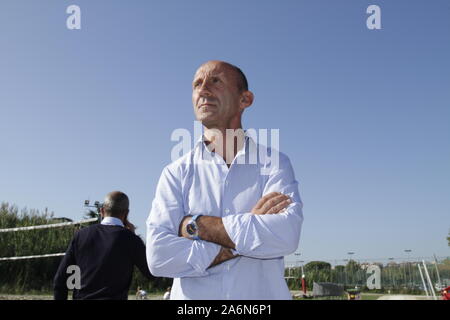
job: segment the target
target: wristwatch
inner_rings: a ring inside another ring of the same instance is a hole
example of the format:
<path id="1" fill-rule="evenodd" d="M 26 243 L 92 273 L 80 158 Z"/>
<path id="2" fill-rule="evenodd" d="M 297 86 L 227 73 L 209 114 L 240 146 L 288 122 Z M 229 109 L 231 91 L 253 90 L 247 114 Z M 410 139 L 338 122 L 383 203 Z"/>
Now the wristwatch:
<path id="1" fill-rule="evenodd" d="M 201 240 L 198 234 L 198 226 L 196 222 L 197 219 L 203 215 L 194 215 L 190 220 L 186 226 L 186 231 L 192 240 Z"/>

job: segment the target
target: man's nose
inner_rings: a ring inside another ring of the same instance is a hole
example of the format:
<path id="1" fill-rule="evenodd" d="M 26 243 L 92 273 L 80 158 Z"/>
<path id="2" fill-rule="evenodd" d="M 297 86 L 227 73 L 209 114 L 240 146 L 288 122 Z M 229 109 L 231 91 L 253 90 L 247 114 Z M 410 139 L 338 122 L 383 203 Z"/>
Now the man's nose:
<path id="1" fill-rule="evenodd" d="M 211 93 L 207 85 L 207 81 L 203 82 L 199 89 L 199 95 L 202 96 L 211 96 Z"/>

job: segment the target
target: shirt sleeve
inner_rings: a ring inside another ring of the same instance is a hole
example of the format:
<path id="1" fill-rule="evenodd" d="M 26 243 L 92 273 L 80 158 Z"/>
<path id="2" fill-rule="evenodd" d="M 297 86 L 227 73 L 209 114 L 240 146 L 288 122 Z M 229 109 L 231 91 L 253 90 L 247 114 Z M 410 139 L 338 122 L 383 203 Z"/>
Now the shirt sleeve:
<path id="1" fill-rule="evenodd" d="M 144 243 L 140 237 L 136 235 L 134 235 L 135 239 L 135 245 L 134 250 L 133 261 L 134 263 L 143 275 L 148 279 L 152 279 L 154 278 L 150 272 L 149 269 L 147 262 L 146 255 L 146 248 Z"/>
<path id="2" fill-rule="evenodd" d="M 263 259 L 270 259 L 288 255 L 296 251 L 298 247 L 303 219 L 303 206 L 298 189 L 298 183 L 295 177 L 293 169 L 289 159 L 286 155 L 280 153 L 279 165 L 270 172 L 268 179 L 264 187 L 263 195 L 273 192 L 280 192 L 289 196 L 293 202 L 286 208 L 285 212 L 275 214 L 257 215 L 249 213 L 230 215 L 223 218 L 224 227 L 230 238 L 235 244 L 237 253 L 244 256 Z"/>
<path id="3" fill-rule="evenodd" d="M 76 265 L 74 250 L 75 252 L 75 246 L 77 234 L 76 233 L 73 239 L 72 239 L 66 252 L 59 266 L 56 274 L 54 278 L 54 300 L 67 300 L 68 293 L 67 280 L 69 276 L 67 272 L 67 268 L 71 265 Z"/>
<path id="4" fill-rule="evenodd" d="M 178 231 L 179 225 L 185 215 L 184 210 L 181 183 L 181 179 L 174 174 L 166 167 L 163 171 L 158 184 L 155 197 L 152 203 L 152 207 L 147 222 L 147 241 L 146 246 L 147 260 L 151 273 L 156 276 L 176 278 L 185 277 L 200 277 L 209 275 L 207 269 L 218 254 L 220 249 L 219 245 L 210 242 L 199 240 L 192 240 L 178 236 Z"/>

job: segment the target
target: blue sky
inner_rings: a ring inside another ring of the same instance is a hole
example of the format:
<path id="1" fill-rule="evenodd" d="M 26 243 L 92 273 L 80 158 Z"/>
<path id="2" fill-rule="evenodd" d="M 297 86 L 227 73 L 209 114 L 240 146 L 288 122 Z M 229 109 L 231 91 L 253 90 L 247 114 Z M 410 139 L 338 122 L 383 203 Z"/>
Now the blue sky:
<path id="1" fill-rule="evenodd" d="M 225 60 L 240 66 L 248 78 L 256 102 L 244 113 L 244 128 L 280 128 L 281 150 L 291 158 L 300 187 L 305 219 L 299 249 L 302 260 L 346 259 L 348 251 L 355 251 L 355 258 L 405 257 L 404 249 L 412 249 L 412 256 L 450 255 L 446 239 L 450 226 L 448 203 L 450 196 L 450 2 L 444 0 L 424 1 L 255 1 L 137 1 L 55 1 L 3 0 L 0 12 L 0 32 L 2 43 L 0 54 L 0 199 L 23 207 L 53 210 L 55 215 L 78 219 L 83 216 L 83 199 L 102 200 L 105 194 L 116 189 L 126 192 L 131 200 L 131 220 L 139 226 L 138 233 L 145 234 L 145 222 L 162 168 L 170 162 L 170 151 L 176 143 L 169 140 L 172 131 L 178 128 L 193 130 L 191 83 L 194 72 L 201 63 L 211 59 Z M 72 4 L 81 6 L 81 30 L 67 30 L 65 9 Z M 381 7 L 382 30 L 368 30 L 366 8 L 373 3 Z"/>

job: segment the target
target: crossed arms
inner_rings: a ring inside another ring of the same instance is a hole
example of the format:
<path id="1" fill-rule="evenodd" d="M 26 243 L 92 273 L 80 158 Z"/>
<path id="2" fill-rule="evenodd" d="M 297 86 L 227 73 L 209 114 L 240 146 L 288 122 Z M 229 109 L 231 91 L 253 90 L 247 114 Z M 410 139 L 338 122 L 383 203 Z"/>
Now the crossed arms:
<path id="1" fill-rule="evenodd" d="M 231 250 L 236 248 L 235 243 L 230 238 L 225 229 L 222 218 L 210 216 L 202 216 L 197 219 L 197 223 L 199 230 L 199 237 L 203 240 L 215 243 L 222 246 L 219 253 L 209 267 L 211 267 L 238 256 L 234 254 Z M 293 201 L 288 196 L 277 192 L 271 192 L 260 199 L 251 211 L 251 214 L 261 215 L 268 214 L 277 214 L 281 212 Z M 186 231 L 186 226 L 192 216 L 185 216 L 180 224 L 179 235 L 188 239 L 190 238 Z"/>
<path id="2" fill-rule="evenodd" d="M 191 219 L 183 211 L 183 199 L 180 175 L 175 169 L 165 168 L 159 181 L 151 212 L 147 221 L 147 259 L 152 275 L 176 278 L 187 277 L 201 277 L 209 274 L 209 268 L 236 256 L 231 249 L 238 255 L 261 259 L 268 259 L 277 258 L 294 252 L 297 248 L 303 219 L 302 210 L 302 204 L 298 191 L 298 185 L 288 158 L 280 156 L 280 163 L 278 169 L 269 175 L 263 190 L 263 197 L 258 201 L 250 212 L 242 214 L 234 214 L 224 217 L 202 216 L 197 221 L 201 240 L 194 241 L 186 237 L 184 225 Z"/>

